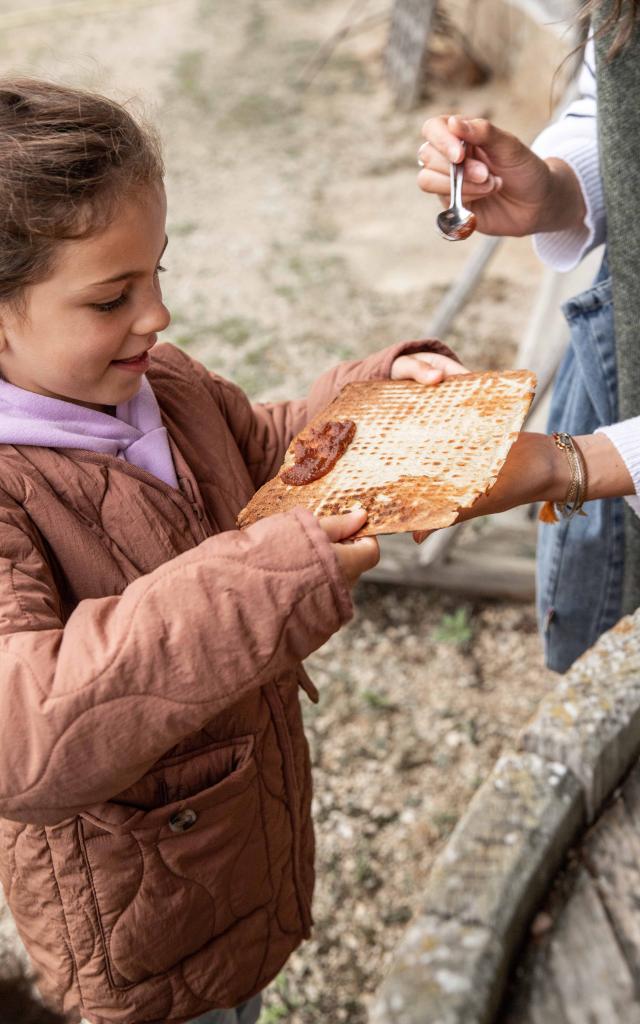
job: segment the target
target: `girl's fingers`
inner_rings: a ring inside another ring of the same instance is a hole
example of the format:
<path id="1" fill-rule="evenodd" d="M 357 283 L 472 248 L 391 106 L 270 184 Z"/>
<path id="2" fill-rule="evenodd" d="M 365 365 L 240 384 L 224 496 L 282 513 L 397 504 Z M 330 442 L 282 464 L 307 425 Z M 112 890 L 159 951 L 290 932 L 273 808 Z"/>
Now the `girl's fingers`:
<path id="1" fill-rule="evenodd" d="M 469 374 L 469 370 L 456 360 L 439 353 L 419 352 L 410 357 L 420 362 L 426 363 L 432 367 L 443 371 L 446 376 Z"/>
<path id="2" fill-rule="evenodd" d="M 318 520 L 320 526 L 327 535 L 330 541 L 335 542 L 344 541 L 361 528 L 367 520 L 367 514 L 365 509 L 357 509 L 347 513 L 334 515 L 322 518 Z"/>
<path id="3" fill-rule="evenodd" d="M 391 369 L 391 380 L 413 380 L 420 383 L 432 385 L 437 384 L 448 377 L 468 373 L 469 371 L 455 360 L 438 353 L 419 352 L 411 355 L 400 356 L 395 360 Z"/>
<path id="4" fill-rule="evenodd" d="M 351 541 L 345 541 L 334 544 L 333 550 L 349 585 L 353 586 L 362 574 L 375 566 L 379 562 L 380 551 L 377 539 L 373 537 L 366 537 Z"/>

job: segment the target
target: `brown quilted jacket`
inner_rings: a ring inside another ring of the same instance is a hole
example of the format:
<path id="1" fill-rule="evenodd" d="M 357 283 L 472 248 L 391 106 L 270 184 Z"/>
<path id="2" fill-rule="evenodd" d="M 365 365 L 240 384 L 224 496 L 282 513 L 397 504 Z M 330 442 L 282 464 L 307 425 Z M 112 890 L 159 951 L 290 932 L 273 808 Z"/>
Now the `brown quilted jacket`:
<path id="1" fill-rule="evenodd" d="M 255 490 L 277 470 L 292 435 L 349 380 L 388 376 L 391 361 L 402 351 L 439 346 L 424 342 L 398 346 L 356 364 L 344 364 L 318 380 L 307 401 L 252 406 L 238 388 L 210 374 L 170 344 L 156 347 L 149 376 L 170 435 L 180 488 L 175 490 L 139 468 L 110 456 L 77 450 L 0 445 L 0 870 L 5 893 L 48 999 L 57 1007 L 80 1012 L 94 1024 L 186 1021 L 212 1008 L 234 1006 L 266 986 L 310 929 L 313 876 L 310 769 L 298 698 L 299 687 L 316 696 L 300 662 L 352 616 L 351 598 L 328 540 L 309 513 L 298 511 L 268 519 L 239 534 L 234 519 Z"/>

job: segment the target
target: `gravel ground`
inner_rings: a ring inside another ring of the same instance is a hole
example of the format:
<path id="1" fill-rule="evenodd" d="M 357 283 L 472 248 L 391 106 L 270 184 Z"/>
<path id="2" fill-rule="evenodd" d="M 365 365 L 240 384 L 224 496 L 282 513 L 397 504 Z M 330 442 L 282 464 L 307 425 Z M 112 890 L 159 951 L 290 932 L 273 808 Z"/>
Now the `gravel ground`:
<path id="1" fill-rule="evenodd" d="M 163 286 L 174 319 L 168 337 L 260 398 L 301 395 L 317 373 L 339 359 L 357 356 L 401 338 L 423 336 L 436 302 L 480 240 L 450 247 L 436 238 L 432 224 L 438 206 L 414 187 L 420 125 L 428 113 L 455 108 L 487 115 L 529 138 L 547 120 L 549 107 L 548 45 L 512 82 L 496 81 L 472 90 L 440 82 L 419 112 L 394 111 L 382 71 L 388 0 L 361 4 L 358 16 L 382 15 L 341 43 L 314 78 L 308 70 L 319 46 L 342 24 L 348 0 L 103 0 L 0 2 L 0 72 L 42 74 L 100 89 L 122 99 L 137 97 L 164 137 L 168 174 L 170 243 Z M 508 746 L 551 682 L 542 665 L 532 607 L 497 603 L 472 604 L 433 592 L 362 584 L 357 592 L 357 621 L 311 658 L 308 667 L 321 692 L 321 703 L 305 710 L 315 771 L 315 812 L 318 829 L 318 879 L 314 935 L 268 991 L 261 1024 L 329 1024 L 365 1021 L 367 995 L 376 987 L 391 949 L 411 916 L 433 857 L 501 750 Z M 527 241 L 507 242 L 492 265 L 480 291 L 448 339 L 473 369 L 509 365 L 541 273 Z"/>
<path id="2" fill-rule="evenodd" d="M 308 706 L 306 715 L 315 775 L 315 814 L 318 827 L 318 887 L 315 905 L 316 928 L 313 940 L 297 953 L 270 992 L 262 1024 L 283 1020 L 304 1024 L 341 1021 L 357 1024 L 366 1020 L 366 997 L 377 985 L 390 953 L 414 911 L 431 862 L 475 790 L 548 687 L 550 678 L 540 668 L 539 643 L 532 609 L 499 603 L 470 605 L 434 593 L 361 584 L 356 622 L 311 658 L 308 667 L 322 694 L 319 706 Z"/>

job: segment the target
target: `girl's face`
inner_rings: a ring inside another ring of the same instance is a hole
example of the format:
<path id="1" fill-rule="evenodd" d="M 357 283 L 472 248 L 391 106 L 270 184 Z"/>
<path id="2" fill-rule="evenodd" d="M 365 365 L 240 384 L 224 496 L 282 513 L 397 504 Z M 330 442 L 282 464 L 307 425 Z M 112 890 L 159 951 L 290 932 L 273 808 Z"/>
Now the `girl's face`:
<path id="1" fill-rule="evenodd" d="M 25 309 L 19 313 L 0 305 L 0 374 L 13 385 L 42 395 L 69 400 L 94 409 L 117 405 L 133 397 L 149 364 L 149 351 L 157 339 L 157 334 L 168 326 L 171 316 L 163 303 L 159 282 L 160 260 L 165 247 L 166 200 L 162 186 L 152 186 L 123 202 L 109 227 L 87 239 L 62 241 L 57 249 L 53 271 L 47 279 L 25 289 Z"/>

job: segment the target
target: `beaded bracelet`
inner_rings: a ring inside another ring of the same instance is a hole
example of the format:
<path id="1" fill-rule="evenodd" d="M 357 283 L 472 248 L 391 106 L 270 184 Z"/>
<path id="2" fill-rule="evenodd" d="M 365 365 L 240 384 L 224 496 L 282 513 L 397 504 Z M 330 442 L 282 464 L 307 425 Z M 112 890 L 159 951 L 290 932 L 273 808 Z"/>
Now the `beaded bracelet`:
<path id="1" fill-rule="evenodd" d="M 558 522 L 558 516 L 564 519 L 570 519 L 577 515 L 586 516 L 583 506 L 587 496 L 587 471 L 584 458 L 571 436 L 564 432 L 557 432 L 552 434 L 554 442 L 558 448 L 566 453 L 570 465 L 571 479 L 565 499 L 561 503 L 545 502 L 540 511 L 539 518 L 542 522 L 553 523 Z"/>

